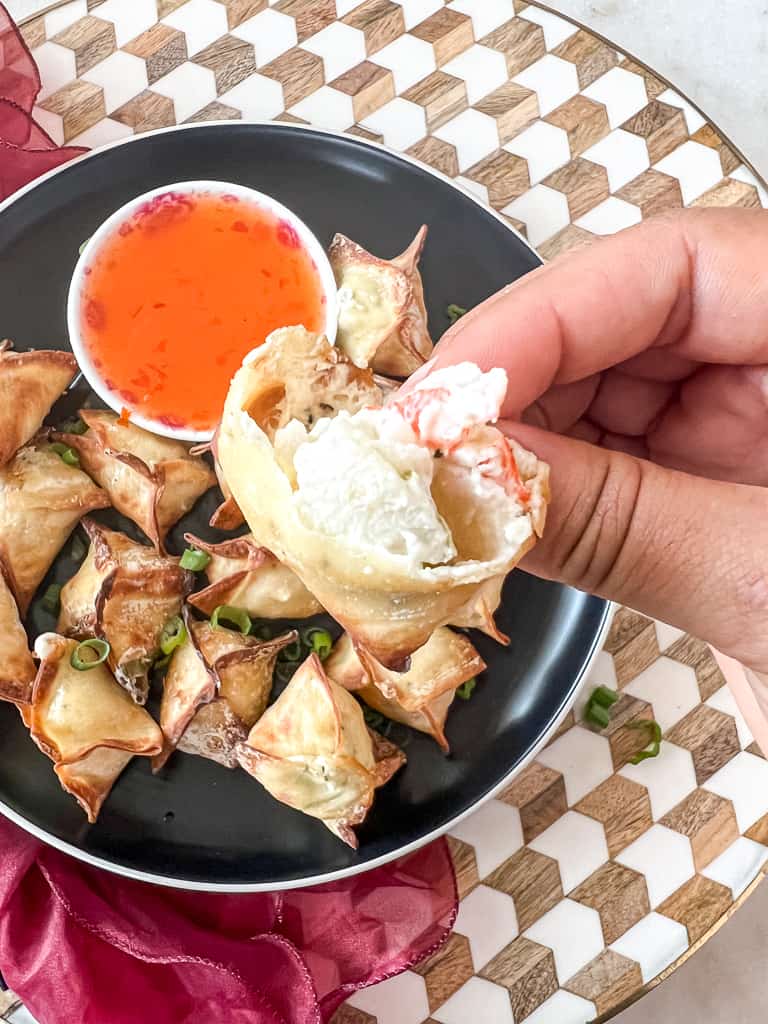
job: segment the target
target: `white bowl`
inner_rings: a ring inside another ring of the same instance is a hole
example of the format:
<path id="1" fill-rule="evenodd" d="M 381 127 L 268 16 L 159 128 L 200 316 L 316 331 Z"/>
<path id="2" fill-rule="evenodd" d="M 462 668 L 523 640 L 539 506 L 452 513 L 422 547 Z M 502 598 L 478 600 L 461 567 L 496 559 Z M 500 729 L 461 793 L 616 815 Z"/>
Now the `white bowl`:
<path id="1" fill-rule="evenodd" d="M 105 220 L 83 247 L 71 279 L 67 304 L 67 319 L 70 344 L 82 372 L 95 392 L 110 408 L 119 413 L 125 405 L 125 401 L 107 385 L 99 371 L 94 365 L 80 331 L 83 292 L 87 268 L 104 244 L 123 223 L 129 220 L 136 211 L 149 200 L 167 193 L 233 195 L 262 208 L 289 224 L 296 232 L 303 247 L 316 266 L 325 300 L 325 315 L 324 332 L 331 343 L 335 341 L 337 322 L 337 289 L 333 273 L 324 248 L 306 224 L 292 211 L 270 196 L 248 187 L 228 182 L 212 181 L 190 181 L 170 184 L 141 194 L 118 209 Z M 172 427 L 130 410 L 132 423 L 156 434 L 185 441 L 202 442 L 209 440 L 213 432 Z"/>

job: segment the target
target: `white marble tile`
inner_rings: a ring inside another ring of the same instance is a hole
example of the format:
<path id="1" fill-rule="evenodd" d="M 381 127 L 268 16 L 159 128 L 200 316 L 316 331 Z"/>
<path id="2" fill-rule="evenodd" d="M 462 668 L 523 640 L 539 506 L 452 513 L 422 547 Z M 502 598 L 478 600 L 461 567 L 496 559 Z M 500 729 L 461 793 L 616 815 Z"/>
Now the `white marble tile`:
<path id="1" fill-rule="evenodd" d="M 536 92 L 538 97 L 540 113 L 542 117 L 546 115 L 579 92 L 578 76 L 575 65 L 552 54 L 547 54 L 514 77 L 513 81 Z"/>
<path id="2" fill-rule="evenodd" d="M 38 47 L 32 52 L 39 70 L 42 86 L 37 98 L 39 103 L 74 79 L 76 75 L 76 61 L 74 51 L 58 44 L 48 41 Z"/>
<path id="3" fill-rule="evenodd" d="M 86 72 L 80 78 L 101 86 L 104 94 L 105 107 L 108 114 L 116 110 L 147 88 L 148 84 L 146 61 L 122 50 L 118 50 Z"/>
<path id="4" fill-rule="evenodd" d="M 572 993 L 563 990 L 559 990 L 542 1004 L 531 1014 L 525 1018 L 525 1024 L 586 1024 L 594 1019 L 597 1011 L 594 1003 Z"/>
<path id="5" fill-rule="evenodd" d="M 437 137 L 455 146 L 460 171 L 464 171 L 495 151 L 500 146 L 496 122 L 493 118 L 474 109 L 466 109 L 432 133 Z"/>
<path id="6" fill-rule="evenodd" d="M 706 123 L 704 118 L 699 111 L 678 93 L 672 89 L 666 89 L 658 96 L 658 100 L 666 103 L 671 106 L 677 107 L 683 110 L 688 131 L 691 136 L 701 127 Z"/>
<path id="7" fill-rule="evenodd" d="M 513 899 L 508 895 L 484 885 L 480 885 L 461 901 L 455 927 L 456 932 L 468 937 L 475 971 L 478 971 L 512 941 L 517 937 L 519 930 Z"/>
<path id="8" fill-rule="evenodd" d="M 655 629 L 659 648 L 662 652 L 667 649 L 677 640 L 685 635 L 685 631 L 657 620 L 655 620 Z"/>
<path id="9" fill-rule="evenodd" d="M 123 0 L 108 0 L 98 7 L 97 15 L 100 19 L 114 22 L 117 47 L 121 47 L 157 23 L 157 9 L 156 0 L 132 0 L 128 3 Z"/>
<path id="10" fill-rule="evenodd" d="M 582 158 L 605 167 L 607 172 L 610 191 L 614 193 L 647 169 L 650 165 L 647 145 L 644 139 L 639 136 L 620 129 L 616 129 L 582 153 Z"/>
<path id="11" fill-rule="evenodd" d="M 153 83 L 151 90 L 173 100 L 175 109 L 177 122 L 182 122 L 216 98 L 216 83 L 213 71 L 200 65 L 187 61 Z"/>
<path id="12" fill-rule="evenodd" d="M 371 59 L 374 63 L 389 69 L 393 74 L 396 92 L 400 94 L 427 76 L 436 69 L 436 61 L 433 46 L 429 42 L 407 34 L 401 36 L 375 53 Z"/>
<path id="13" fill-rule="evenodd" d="M 691 753 L 687 750 L 665 740 L 661 743 L 659 755 L 655 758 L 645 760 L 636 765 L 627 764 L 619 771 L 620 775 L 645 787 L 649 795 L 652 817 L 657 821 L 697 788 L 696 776 Z"/>
<path id="14" fill-rule="evenodd" d="M 586 214 L 575 221 L 575 225 L 598 235 L 609 235 L 640 222 L 642 218 L 639 208 L 614 196 L 610 196 Z"/>
<path id="15" fill-rule="evenodd" d="M 44 21 L 46 38 L 50 39 L 54 35 L 68 27 L 76 21 L 88 14 L 88 7 L 87 0 L 71 0 L 69 2 L 52 10 L 45 14 Z"/>
<path id="16" fill-rule="evenodd" d="M 12 1012 L 8 1019 L 13 1024 L 38 1024 L 38 1021 L 32 1015 L 26 1007 L 21 1006 Z"/>
<path id="17" fill-rule="evenodd" d="M 648 99 L 644 80 L 641 76 L 616 66 L 608 71 L 583 91 L 585 96 L 605 105 L 610 127 L 614 128 L 618 127 L 647 105 Z"/>
<path id="18" fill-rule="evenodd" d="M 448 8 L 469 15 L 472 20 L 475 39 L 479 40 L 486 35 L 515 16 L 513 0 L 454 0 L 448 4 Z"/>
<path id="19" fill-rule="evenodd" d="M 431 1015 L 433 1019 L 443 1024 L 468 1024 L 472 1022 L 479 1024 L 513 1024 L 513 1016 L 508 992 L 505 988 L 478 977 L 474 977 L 467 982 L 462 987 Z"/>
<path id="20" fill-rule="evenodd" d="M 74 146 L 82 146 L 94 149 L 133 135 L 133 129 L 129 126 L 109 118 L 104 118 L 92 127 L 70 140 L 68 144 Z"/>
<path id="21" fill-rule="evenodd" d="M 654 168 L 679 179 L 683 202 L 687 205 L 718 183 L 723 178 L 722 167 L 718 152 L 708 146 L 690 140 L 685 142 L 670 154 L 655 164 Z"/>
<path id="22" fill-rule="evenodd" d="M 395 0 L 398 5 L 402 7 L 406 32 L 412 28 L 426 19 L 444 6 L 444 0 Z"/>
<path id="23" fill-rule="evenodd" d="M 568 210 L 568 202 L 564 195 L 547 185 L 538 184 L 531 188 L 504 208 L 503 213 L 522 221 L 526 229 L 528 241 L 532 246 L 538 246 L 550 239 L 570 223 L 570 214 Z"/>
<path id="24" fill-rule="evenodd" d="M 503 148 L 509 152 L 523 157 L 528 163 L 530 181 L 533 186 L 551 173 L 568 163 L 571 158 L 567 133 L 562 129 L 542 121 L 538 121 L 503 145 Z"/>
<path id="25" fill-rule="evenodd" d="M 648 668 L 642 672 L 624 688 L 624 692 L 652 703 L 654 717 L 665 733 L 701 702 L 694 669 L 666 657 L 661 657 Z"/>
<path id="26" fill-rule="evenodd" d="M 523 933 L 525 937 L 552 949 L 558 979 L 561 985 L 601 952 L 605 945 L 598 911 L 565 898 Z"/>
<path id="27" fill-rule="evenodd" d="M 519 12 L 519 17 L 537 24 L 541 26 L 543 30 L 545 43 L 547 50 L 552 50 L 577 32 L 579 27 L 553 13 L 533 6 L 528 6 Z"/>
<path id="28" fill-rule="evenodd" d="M 537 760 L 551 768 L 563 773 L 568 803 L 571 807 L 614 773 L 609 743 L 606 737 L 590 731 L 580 726 L 575 726 L 557 739 L 538 755 Z"/>
<path id="29" fill-rule="evenodd" d="M 441 70 L 463 80 L 466 85 L 468 104 L 474 104 L 489 93 L 503 85 L 507 80 L 507 70 L 505 56 L 501 53 L 484 46 L 477 44 L 470 47 L 444 65 Z"/>
<path id="30" fill-rule="evenodd" d="M 742 751 L 701 786 L 733 802 L 739 831 L 743 833 L 768 811 L 768 762 L 762 758 L 747 752 Z"/>
<path id="31" fill-rule="evenodd" d="M 231 34 L 249 42 L 254 46 L 256 64 L 257 68 L 261 68 L 297 44 L 296 22 L 295 18 L 268 7 L 232 30 Z"/>
<path id="32" fill-rule="evenodd" d="M 695 874 L 695 870 L 690 840 L 685 836 L 656 823 L 647 831 L 614 858 L 617 862 L 637 871 L 645 876 L 651 908 L 655 908 Z"/>
<path id="33" fill-rule="evenodd" d="M 457 175 L 454 180 L 464 187 L 479 199 L 486 205 L 490 205 L 489 195 L 487 187 L 481 183 L 461 175 Z"/>
<path id="34" fill-rule="evenodd" d="M 739 743 L 742 749 L 748 747 L 753 741 L 754 737 L 742 714 L 730 689 L 726 683 L 704 703 L 734 718 L 736 726 Z"/>
<path id="35" fill-rule="evenodd" d="M 302 48 L 320 56 L 323 60 L 326 82 L 331 82 L 349 69 L 366 60 L 365 36 L 360 30 L 337 21 L 302 42 Z"/>
<path id="36" fill-rule="evenodd" d="M 412 971 L 407 971 L 401 974 L 355 993 L 348 999 L 351 1005 L 375 1016 L 379 1024 L 421 1024 L 429 1015 L 429 1010 L 424 979 Z"/>
<path id="37" fill-rule="evenodd" d="M 558 861 L 563 890 L 566 895 L 588 877 L 609 859 L 604 829 L 601 823 L 574 811 L 569 811 L 528 844 L 530 848 Z"/>
<path id="38" fill-rule="evenodd" d="M 485 878 L 524 845 L 519 810 L 499 800 L 489 800 L 475 812 L 451 830 L 451 835 L 475 847 L 477 866 L 480 877 Z"/>
<path id="39" fill-rule="evenodd" d="M 188 0 L 180 7 L 161 20 L 165 23 L 186 33 L 188 53 L 193 56 L 221 37 L 227 34 L 228 30 L 226 9 L 223 4 L 210 0 Z M 199 103 L 196 109 L 200 109 Z"/>
<path id="40" fill-rule="evenodd" d="M 405 150 L 426 135 L 426 117 L 423 107 L 399 97 L 396 97 L 363 120 L 361 124 L 374 132 L 382 134 L 385 144 L 396 150 Z"/>
<path id="41" fill-rule="evenodd" d="M 291 107 L 289 112 L 306 120 L 316 127 L 334 130 L 345 130 L 352 126 L 355 121 L 352 98 L 328 86 L 323 86 L 298 103 Z"/>
<path id="42" fill-rule="evenodd" d="M 762 844 L 741 836 L 720 855 L 702 870 L 701 874 L 730 888 L 735 901 L 754 879 L 768 858 L 768 849 Z"/>
<path id="43" fill-rule="evenodd" d="M 283 92 L 280 83 L 264 76 L 256 74 L 251 76 L 220 96 L 220 101 L 242 111 L 243 120 L 267 120 L 275 117 L 284 110 Z"/>
<path id="44" fill-rule="evenodd" d="M 341 18 L 362 4 L 366 0 L 336 0 L 336 5 L 337 17 Z"/>
<path id="45" fill-rule="evenodd" d="M 61 116 L 46 110 L 42 107 L 34 106 L 32 112 L 32 116 L 37 123 L 49 136 L 57 145 L 64 145 L 64 136 L 63 121 Z"/>
<path id="46" fill-rule="evenodd" d="M 604 649 L 597 654 L 588 677 L 581 686 L 573 706 L 574 715 L 577 722 L 583 722 L 587 706 L 596 687 L 603 686 L 614 691 L 618 690 L 614 660 Z"/>
<path id="47" fill-rule="evenodd" d="M 651 913 L 640 921 L 609 947 L 616 952 L 639 963 L 643 982 L 651 980 L 683 954 L 688 947 L 688 937 L 686 928 L 682 924 L 656 913 Z"/>

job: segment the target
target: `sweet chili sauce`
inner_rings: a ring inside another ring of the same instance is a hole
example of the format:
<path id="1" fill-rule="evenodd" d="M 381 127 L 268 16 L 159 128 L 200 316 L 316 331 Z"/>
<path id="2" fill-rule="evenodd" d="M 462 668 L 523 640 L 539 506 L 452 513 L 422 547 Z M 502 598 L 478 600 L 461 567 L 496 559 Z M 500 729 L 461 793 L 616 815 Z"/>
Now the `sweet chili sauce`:
<path id="1" fill-rule="evenodd" d="M 213 429 L 220 418 L 229 382 L 244 356 L 276 328 L 302 323 L 310 331 L 321 331 L 326 316 L 320 274 L 293 227 L 270 211 L 237 196 L 202 192 L 193 194 L 170 192 L 147 201 L 101 246 L 87 270 L 82 305 L 81 334 L 93 362 L 109 388 L 129 410 L 167 425 L 202 431 Z"/>

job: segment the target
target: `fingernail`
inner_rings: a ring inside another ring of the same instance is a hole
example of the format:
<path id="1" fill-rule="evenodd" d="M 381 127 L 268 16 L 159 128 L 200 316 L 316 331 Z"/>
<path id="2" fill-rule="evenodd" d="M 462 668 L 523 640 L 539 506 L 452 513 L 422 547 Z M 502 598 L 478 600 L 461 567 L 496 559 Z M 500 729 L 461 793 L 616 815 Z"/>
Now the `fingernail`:
<path id="1" fill-rule="evenodd" d="M 409 388 L 417 384 L 428 376 L 437 361 L 437 356 L 433 356 L 410 376 L 403 384 L 401 388 Z"/>

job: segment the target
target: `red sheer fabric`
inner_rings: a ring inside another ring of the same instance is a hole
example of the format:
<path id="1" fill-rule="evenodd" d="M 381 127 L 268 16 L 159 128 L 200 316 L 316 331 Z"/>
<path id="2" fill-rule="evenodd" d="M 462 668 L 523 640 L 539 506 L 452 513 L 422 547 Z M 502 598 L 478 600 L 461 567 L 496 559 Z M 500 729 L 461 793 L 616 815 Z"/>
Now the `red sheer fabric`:
<path id="1" fill-rule="evenodd" d="M 25 43 L 5 8 L 0 2 L 0 200 L 41 174 L 85 151 L 79 147 L 58 147 L 33 119 L 31 113 L 41 85 L 38 70 Z"/>
<path id="2" fill-rule="evenodd" d="M 353 991 L 396 974 L 426 957 L 448 937 L 457 909 L 456 884 L 448 846 L 443 840 L 390 865 L 331 885 L 280 894 L 219 896 L 166 889 L 119 878 L 82 864 L 46 846 L 0 817 L 0 971 L 42 1024 L 199 1024 L 203 1020 L 231 1024 L 322 1024 Z M 0 3 L 0 199 L 83 150 L 57 147 L 30 116 L 41 83 L 36 65 L 6 10 Z"/>

